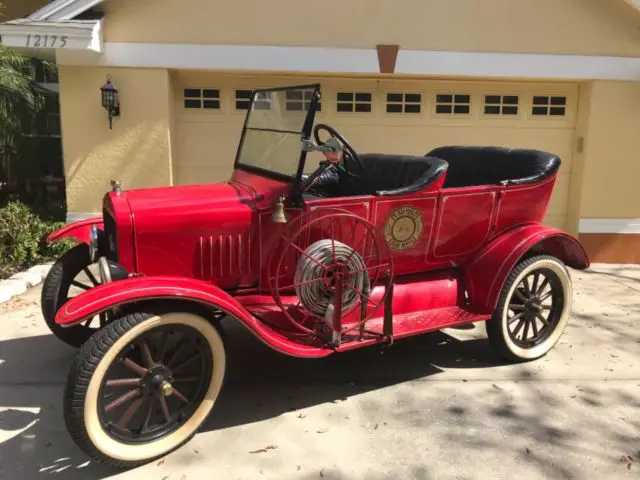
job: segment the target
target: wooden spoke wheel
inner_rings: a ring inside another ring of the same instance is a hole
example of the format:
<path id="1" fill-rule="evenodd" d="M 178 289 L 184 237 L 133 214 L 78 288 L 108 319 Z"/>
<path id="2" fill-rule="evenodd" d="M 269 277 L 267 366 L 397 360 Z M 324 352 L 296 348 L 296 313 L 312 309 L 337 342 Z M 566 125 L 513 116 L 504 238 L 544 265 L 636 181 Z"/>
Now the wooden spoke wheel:
<path id="1" fill-rule="evenodd" d="M 271 291 L 275 301 L 294 328 L 300 332 L 317 336 L 327 340 L 360 327 L 376 314 L 382 315 L 383 304 L 389 289 L 393 267 L 391 254 L 387 244 L 371 223 L 361 217 L 345 211 L 336 209 L 324 209 L 317 212 L 297 218 L 282 235 L 272 258 L 269 280 Z M 333 321 L 335 317 L 345 318 L 350 315 L 357 315 L 357 326 L 344 327 Z M 379 291 L 374 295 L 377 286 Z"/>
<path id="2" fill-rule="evenodd" d="M 107 313 L 102 313 L 89 319 L 82 324 L 73 327 L 63 328 L 55 323 L 55 315 L 65 302 L 83 292 L 100 285 L 100 276 L 98 271 L 97 264 L 91 264 L 88 246 L 83 243 L 75 246 L 66 252 L 55 262 L 44 281 L 41 296 L 41 307 L 44 319 L 51 332 L 59 339 L 73 347 L 79 348 L 90 336 L 107 323 Z"/>
<path id="3" fill-rule="evenodd" d="M 524 260 L 516 266 L 505 283 L 494 316 L 487 324 L 487 331 L 492 344 L 503 357 L 516 361 L 531 360 L 545 355 L 555 344 L 563 332 L 569 319 L 572 291 L 569 273 L 561 261 L 554 257 L 543 255 Z"/>
<path id="4" fill-rule="evenodd" d="M 99 461 L 118 466 L 132 466 L 147 462 L 164 455 L 184 444 L 195 434 L 212 409 L 221 388 L 225 370 L 225 350 L 218 328 L 208 320 L 192 313 L 167 311 L 158 313 L 133 313 L 114 321 L 90 338 L 80 351 L 70 374 L 65 394 L 65 420 L 70 433 L 78 445 L 88 454 Z"/>

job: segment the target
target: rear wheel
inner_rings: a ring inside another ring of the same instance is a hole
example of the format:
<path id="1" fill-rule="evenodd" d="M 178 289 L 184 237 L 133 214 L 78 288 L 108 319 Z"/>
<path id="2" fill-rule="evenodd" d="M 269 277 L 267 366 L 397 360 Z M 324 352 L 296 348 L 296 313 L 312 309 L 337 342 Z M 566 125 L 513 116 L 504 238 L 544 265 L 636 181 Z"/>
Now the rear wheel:
<path id="1" fill-rule="evenodd" d="M 500 356 L 511 361 L 528 361 L 542 357 L 555 345 L 566 327 L 570 315 L 572 296 L 572 286 L 568 270 L 560 260 L 552 256 L 538 255 L 521 261 L 511 272 L 501 292 L 494 315 L 486 324 L 487 331 L 490 342 Z"/>
<path id="2" fill-rule="evenodd" d="M 108 324 L 88 340 L 80 350 L 69 375 L 65 392 L 64 413 L 66 425 L 73 439 L 80 448 L 96 460 L 118 467 L 130 467 L 145 463 L 171 452 L 191 439 L 210 413 L 220 392 L 225 373 L 225 348 L 218 328 L 205 318 L 190 312 L 160 312 L 131 313 Z"/>
<path id="3" fill-rule="evenodd" d="M 91 264 L 88 245 L 82 243 L 75 246 L 66 252 L 55 262 L 44 281 L 41 296 L 41 307 L 44 319 L 51 332 L 59 339 L 71 346 L 78 348 L 97 330 L 106 323 L 106 312 L 83 323 L 72 327 L 64 328 L 55 323 L 55 315 L 62 305 L 75 296 L 100 284 L 99 275 L 96 264 Z"/>

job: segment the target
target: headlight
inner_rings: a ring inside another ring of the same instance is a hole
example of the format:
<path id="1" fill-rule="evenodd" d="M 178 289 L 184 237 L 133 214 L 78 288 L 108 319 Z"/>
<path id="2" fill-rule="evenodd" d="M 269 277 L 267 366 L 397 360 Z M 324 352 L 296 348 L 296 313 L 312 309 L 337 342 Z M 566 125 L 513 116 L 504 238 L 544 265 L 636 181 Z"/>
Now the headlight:
<path id="1" fill-rule="evenodd" d="M 101 284 L 105 284 L 111 282 L 112 280 L 110 269 L 106 258 L 102 256 L 99 260 L 99 268 L 101 280 Z"/>
<path id="2" fill-rule="evenodd" d="M 107 259 L 105 256 L 99 258 L 98 262 L 99 270 L 100 274 L 101 284 L 105 284 L 113 281 L 122 280 L 128 278 L 128 272 L 120 265 Z"/>
<path id="3" fill-rule="evenodd" d="M 92 264 L 98 259 L 99 249 L 98 229 L 96 225 L 92 225 L 91 228 L 89 240 L 89 250 L 90 260 Z"/>

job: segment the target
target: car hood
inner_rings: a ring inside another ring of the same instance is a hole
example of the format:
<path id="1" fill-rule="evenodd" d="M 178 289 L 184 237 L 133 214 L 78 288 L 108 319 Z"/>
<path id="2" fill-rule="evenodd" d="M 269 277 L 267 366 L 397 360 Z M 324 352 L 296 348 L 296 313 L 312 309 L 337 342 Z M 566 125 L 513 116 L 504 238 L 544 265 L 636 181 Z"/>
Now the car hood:
<path id="1" fill-rule="evenodd" d="M 256 205 L 256 193 L 239 184 L 227 182 L 212 184 L 164 187 L 130 190 L 122 193 L 128 203 L 136 230 L 140 229 L 146 232 L 173 229 L 207 227 L 218 225 L 226 219 L 233 218 L 238 222 L 243 217 L 250 216 Z"/>

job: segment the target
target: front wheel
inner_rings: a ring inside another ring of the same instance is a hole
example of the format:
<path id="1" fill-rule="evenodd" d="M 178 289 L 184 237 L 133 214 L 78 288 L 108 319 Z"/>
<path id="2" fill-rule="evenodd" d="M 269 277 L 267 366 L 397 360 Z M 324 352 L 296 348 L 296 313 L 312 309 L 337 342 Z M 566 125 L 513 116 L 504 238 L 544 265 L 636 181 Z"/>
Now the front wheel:
<path id="1" fill-rule="evenodd" d="M 63 254 L 53 265 L 43 283 L 41 295 L 41 308 L 44 319 L 51 332 L 60 340 L 73 347 L 78 348 L 96 331 L 106 323 L 108 314 L 102 313 L 96 318 L 92 318 L 79 325 L 64 328 L 55 323 L 55 316 L 58 311 L 67 301 L 75 296 L 100 284 L 99 275 L 96 270 L 95 264 L 91 263 L 88 245 L 82 243 L 75 246 Z"/>
<path id="2" fill-rule="evenodd" d="M 501 292 L 495 312 L 486 325 L 487 332 L 490 342 L 499 355 L 510 361 L 528 361 L 542 357 L 555 345 L 565 329 L 569 319 L 572 300 L 572 287 L 569 272 L 563 263 L 555 257 L 544 255 L 539 255 L 525 259 L 518 263 L 509 276 Z"/>
<path id="3" fill-rule="evenodd" d="M 191 439 L 209 415 L 220 392 L 225 373 L 225 348 L 219 330 L 208 320 L 196 314 L 181 311 L 132 313 L 111 322 L 92 336 L 81 348 L 69 374 L 65 391 L 64 416 L 68 431 L 78 446 L 87 454 L 98 461 L 118 467 L 133 467 L 156 459 L 176 449 Z"/>

